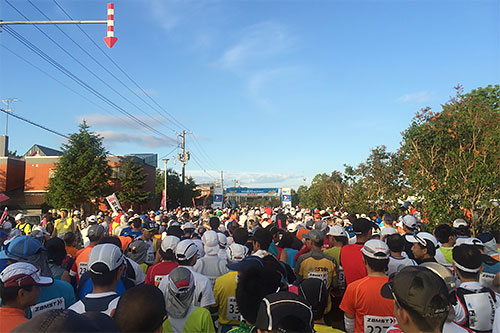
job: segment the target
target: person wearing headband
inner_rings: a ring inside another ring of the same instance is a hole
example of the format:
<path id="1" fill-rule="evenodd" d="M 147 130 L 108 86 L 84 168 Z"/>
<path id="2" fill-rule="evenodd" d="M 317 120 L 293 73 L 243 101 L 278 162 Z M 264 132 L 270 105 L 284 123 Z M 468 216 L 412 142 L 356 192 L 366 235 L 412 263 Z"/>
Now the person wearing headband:
<path id="1" fill-rule="evenodd" d="M 455 322 L 461 326 L 476 331 L 491 331 L 493 328 L 493 324 L 495 313 L 500 305 L 500 298 L 492 289 L 482 286 L 479 282 L 479 275 L 482 269 L 482 263 L 493 264 L 496 260 L 489 256 L 481 253 L 477 246 L 468 244 L 463 244 L 453 247 L 453 267 L 461 282 L 456 292 L 459 306 L 455 308 Z"/>

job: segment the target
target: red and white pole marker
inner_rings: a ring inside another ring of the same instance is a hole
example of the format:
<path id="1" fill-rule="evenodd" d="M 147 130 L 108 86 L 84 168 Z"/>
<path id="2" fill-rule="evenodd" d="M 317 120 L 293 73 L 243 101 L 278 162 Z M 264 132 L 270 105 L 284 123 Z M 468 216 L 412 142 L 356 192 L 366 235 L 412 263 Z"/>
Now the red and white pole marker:
<path id="1" fill-rule="evenodd" d="M 103 38 L 105 42 L 109 48 L 112 48 L 115 43 L 116 43 L 117 39 L 114 35 L 114 4 L 112 3 L 108 3 L 107 12 L 107 37 Z"/>

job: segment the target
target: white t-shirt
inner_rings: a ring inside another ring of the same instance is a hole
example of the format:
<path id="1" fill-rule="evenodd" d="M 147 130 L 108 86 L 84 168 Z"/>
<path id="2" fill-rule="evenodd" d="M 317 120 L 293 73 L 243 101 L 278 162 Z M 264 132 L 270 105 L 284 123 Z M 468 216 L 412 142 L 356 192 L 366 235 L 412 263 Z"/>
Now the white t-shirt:
<path id="1" fill-rule="evenodd" d="M 216 304 L 215 299 L 213 293 L 212 286 L 208 278 L 203 275 L 198 273 L 194 270 L 192 266 L 180 266 L 188 269 L 192 272 L 194 280 L 195 288 L 193 301 L 192 305 L 199 307 L 206 307 Z M 158 286 L 158 288 L 162 291 L 164 295 L 166 295 L 168 282 L 168 275 L 165 275 Z"/>
<path id="2" fill-rule="evenodd" d="M 120 297 L 119 296 L 115 298 L 110 301 L 107 300 L 109 296 L 117 295 L 117 293 L 113 291 L 114 292 L 96 293 L 87 294 L 84 299 L 90 300 L 97 306 L 102 308 L 103 310 L 99 312 L 106 314 L 110 317 L 112 313 L 116 308 Z M 88 309 L 86 309 L 84 304 L 82 300 L 80 300 L 69 307 L 69 310 L 72 310 L 80 314 L 91 311 Z"/>
<path id="3" fill-rule="evenodd" d="M 398 272 L 404 267 L 409 266 L 413 266 L 417 265 L 415 261 L 405 256 L 402 257 L 404 258 L 395 258 L 391 256 L 390 255 L 389 260 L 387 274 L 389 276 L 393 273 Z"/>

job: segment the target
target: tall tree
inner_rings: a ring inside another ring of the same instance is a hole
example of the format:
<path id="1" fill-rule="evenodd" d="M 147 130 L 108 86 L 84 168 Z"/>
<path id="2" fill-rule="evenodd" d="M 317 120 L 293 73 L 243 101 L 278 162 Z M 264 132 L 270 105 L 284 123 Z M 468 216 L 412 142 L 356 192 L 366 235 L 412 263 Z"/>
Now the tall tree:
<path id="1" fill-rule="evenodd" d="M 96 205 L 100 199 L 110 193 L 111 187 L 108 182 L 109 181 L 110 169 L 107 162 L 107 152 L 103 145 L 103 138 L 96 134 L 89 131 L 89 127 L 84 121 L 79 127 L 79 132 L 71 134 L 67 143 L 62 145 L 63 154 L 60 158 L 56 165 L 53 176 L 49 179 L 49 183 L 46 194 L 46 199 L 49 205 L 60 208 L 62 207 L 83 209 L 85 205 Z"/>
<path id="2" fill-rule="evenodd" d="M 151 193 L 143 190 L 144 186 L 146 183 L 147 174 L 144 171 L 142 166 L 138 163 L 132 159 L 131 159 L 123 165 L 123 176 L 120 176 L 119 178 L 122 190 L 118 194 L 120 202 L 126 205 L 132 206 L 136 204 L 141 204 L 146 202 L 150 197 Z"/>
<path id="3" fill-rule="evenodd" d="M 404 169 L 411 187 L 425 201 L 430 221 L 435 223 L 448 222 L 457 217 L 469 217 L 474 231 L 487 228 L 499 220 L 499 212 L 492 202 L 500 197 L 500 85 L 476 89 L 465 95 L 458 86 L 456 96 L 442 106 L 442 111 L 435 113 L 428 107 L 417 114 L 409 128 L 404 132 L 401 150 L 404 157 Z"/>

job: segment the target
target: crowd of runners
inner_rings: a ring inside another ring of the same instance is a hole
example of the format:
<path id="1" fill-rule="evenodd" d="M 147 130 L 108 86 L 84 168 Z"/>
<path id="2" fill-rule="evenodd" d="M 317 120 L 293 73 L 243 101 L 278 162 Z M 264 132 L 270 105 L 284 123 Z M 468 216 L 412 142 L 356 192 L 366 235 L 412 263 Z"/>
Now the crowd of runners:
<path id="1" fill-rule="evenodd" d="M 315 332 L 500 332 L 499 294 L 500 278 L 499 253 L 494 235 L 487 232 L 472 237 L 467 220 L 459 219 L 430 228 L 430 223 L 422 223 L 418 212 L 405 206 L 396 213 L 381 210 L 360 215 L 327 209 L 245 207 L 219 210 L 188 208 L 140 213 L 131 210 L 117 213 L 105 212 L 83 217 L 79 211 L 62 210 L 45 215 L 40 225 L 29 225 L 21 213 L 5 218 L 0 225 L 0 332 L 89 332 L 96 331 L 119 332 Z"/>

